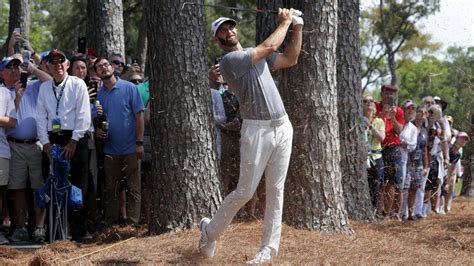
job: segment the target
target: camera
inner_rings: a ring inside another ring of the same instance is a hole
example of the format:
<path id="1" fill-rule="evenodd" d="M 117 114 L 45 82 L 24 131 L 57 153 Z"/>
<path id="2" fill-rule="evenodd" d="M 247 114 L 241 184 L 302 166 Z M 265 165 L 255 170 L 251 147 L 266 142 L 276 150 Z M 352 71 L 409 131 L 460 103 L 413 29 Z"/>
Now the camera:
<path id="1" fill-rule="evenodd" d="M 23 61 L 22 65 L 26 70 L 30 62 L 31 56 L 31 52 L 29 50 L 24 50 L 22 53 Z"/>

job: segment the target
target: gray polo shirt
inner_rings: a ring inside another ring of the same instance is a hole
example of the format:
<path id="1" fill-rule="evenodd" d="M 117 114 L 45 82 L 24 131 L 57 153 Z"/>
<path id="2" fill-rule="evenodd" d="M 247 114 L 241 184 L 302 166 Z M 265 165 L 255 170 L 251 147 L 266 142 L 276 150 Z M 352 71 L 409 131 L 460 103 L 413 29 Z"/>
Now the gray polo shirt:
<path id="1" fill-rule="evenodd" d="M 247 48 L 241 51 L 235 51 L 225 54 L 220 63 L 220 70 L 224 79 L 229 85 L 229 87 L 236 96 L 240 105 L 240 112 L 243 119 L 264 120 L 277 119 L 283 117 L 286 113 L 282 100 L 275 83 L 270 72 L 270 67 L 272 67 L 277 55 L 277 53 L 259 61 L 254 65 L 252 65 L 252 48 Z"/>

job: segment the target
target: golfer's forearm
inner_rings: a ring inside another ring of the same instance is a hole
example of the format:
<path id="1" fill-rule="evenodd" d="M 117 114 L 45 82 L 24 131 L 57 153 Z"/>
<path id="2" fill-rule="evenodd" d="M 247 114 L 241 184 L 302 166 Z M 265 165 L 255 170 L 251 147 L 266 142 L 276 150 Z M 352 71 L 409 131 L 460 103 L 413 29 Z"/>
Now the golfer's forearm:
<path id="1" fill-rule="evenodd" d="M 284 53 L 283 54 L 294 64 L 298 63 L 297 62 L 298 57 L 301 51 L 302 41 L 302 25 L 295 25 L 297 26 L 293 26 L 292 31 L 291 41 L 285 49 Z"/>
<path id="2" fill-rule="evenodd" d="M 279 24 L 277 28 L 265 41 L 258 46 L 258 47 L 267 48 L 264 50 L 268 51 L 268 55 L 272 54 L 273 52 L 277 51 L 278 47 L 280 47 L 284 40 L 291 22 L 292 21 L 284 21 Z"/>

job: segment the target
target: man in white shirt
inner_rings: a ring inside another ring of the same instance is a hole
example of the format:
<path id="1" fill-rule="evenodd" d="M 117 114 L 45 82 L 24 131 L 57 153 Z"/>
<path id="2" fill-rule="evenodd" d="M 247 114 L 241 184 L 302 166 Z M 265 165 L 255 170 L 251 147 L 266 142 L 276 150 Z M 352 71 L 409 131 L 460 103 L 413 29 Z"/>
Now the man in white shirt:
<path id="1" fill-rule="evenodd" d="M 87 181 L 88 175 L 88 135 L 85 134 L 89 130 L 91 122 L 91 113 L 90 109 L 89 96 L 85 82 L 81 79 L 68 75 L 67 70 L 70 64 L 63 52 L 57 50 L 53 50 L 48 54 L 47 61 L 48 72 L 53 76 L 53 80 L 45 82 L 40 87 L 37 104 L 37 122 L 38 136 L 45 152 L 50 157 L 51 148 L 54 143 L 64 148 L 62 155 L 71 162 L 71 167 L 70 171 L 72 184 L 82 189 Z M 70 211 L 71 225 L 71 235 L 74 240 L 80 241 L 85 233 L 85 216 L 81 210 Z"/>

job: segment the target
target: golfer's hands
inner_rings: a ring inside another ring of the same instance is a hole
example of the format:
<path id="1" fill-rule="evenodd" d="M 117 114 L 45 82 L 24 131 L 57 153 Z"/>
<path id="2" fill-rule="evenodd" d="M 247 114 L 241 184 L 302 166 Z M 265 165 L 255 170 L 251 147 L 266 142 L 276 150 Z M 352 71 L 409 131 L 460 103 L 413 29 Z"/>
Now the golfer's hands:
<path id="1" fill-rule="evenodd" d="M 280 22 L 281 23 L 286 22 L 291 23 L 292 21 L 292 9 L 280 8 L 278 10 L 278 18 Z"/>
<path id="2" fill-rule="evenodd" d="M 302 12 L 296 9 L 292 9 L 293 12 L 292 17 L 292 25 L 294 26 L 298 25 L 302 25 L 303 26 L 304 24 L 302 16 Z"/>

